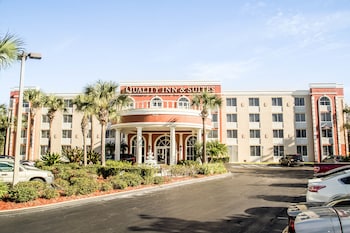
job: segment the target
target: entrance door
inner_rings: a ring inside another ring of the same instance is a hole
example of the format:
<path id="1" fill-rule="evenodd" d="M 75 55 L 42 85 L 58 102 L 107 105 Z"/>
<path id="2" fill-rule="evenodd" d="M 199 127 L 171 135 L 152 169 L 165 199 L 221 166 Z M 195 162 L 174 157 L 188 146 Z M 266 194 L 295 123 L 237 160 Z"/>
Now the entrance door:
<path id="1" fill-rule="evenodd" d="M 157 160 L 159 164 L 170 164 L 170 140 L 169 136 L 163 136 L 159 138 L 156 143 L 156 152 Z"/>

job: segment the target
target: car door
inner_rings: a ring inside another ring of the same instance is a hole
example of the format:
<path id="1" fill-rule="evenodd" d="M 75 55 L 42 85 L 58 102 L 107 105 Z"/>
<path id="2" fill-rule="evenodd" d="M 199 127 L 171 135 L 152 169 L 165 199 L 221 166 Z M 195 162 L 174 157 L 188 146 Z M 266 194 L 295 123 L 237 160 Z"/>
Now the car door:
<path id="1" fill-rule="evenodd" d="M 0 180 L 7 183 L 12 183 L 13 177 L 13 165 L 10 164 L 5 162 L 0 162 Z"/>

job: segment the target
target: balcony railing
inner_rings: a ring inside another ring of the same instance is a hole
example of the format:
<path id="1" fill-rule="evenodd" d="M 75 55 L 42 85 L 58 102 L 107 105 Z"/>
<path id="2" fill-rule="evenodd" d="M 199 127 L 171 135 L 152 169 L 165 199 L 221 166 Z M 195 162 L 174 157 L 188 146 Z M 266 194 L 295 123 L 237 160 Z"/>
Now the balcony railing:
<path id="1" fill-rule="evenodd" d="M 125 110 L 138 109 L 182 109 L 195 110 L 199 110 L 199 108 L 195 106 L 191 106 L 191 104 L 187 102 L 171 101 L 154 102 L 152 101 L 137 101 L 139 102 L 135 102 L 131 105 L 124 108 Z"/>

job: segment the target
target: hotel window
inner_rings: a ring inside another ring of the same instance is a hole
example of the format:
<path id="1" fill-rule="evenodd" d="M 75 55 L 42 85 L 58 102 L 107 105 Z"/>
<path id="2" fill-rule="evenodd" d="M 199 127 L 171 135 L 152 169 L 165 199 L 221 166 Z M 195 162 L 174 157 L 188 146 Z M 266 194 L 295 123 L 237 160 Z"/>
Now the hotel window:
<path id="1" fill-rule="evenodd" d="M 277 130 L 273 130 L 273 138 L 283 138 L 284 136 L 284 131 L 281 129 L 275 129 Z"/>
<path id="2" fill-rule="evenodd" d="M 23 101 L 23 105 L 22 103 L 23 108 L 29 108 L 29 102 Z"/>
<path id="3" fill-rule="evenodd" d="M 296 138 L 306 138 L 306 129 L 297 129 L 296 132 Z"/>
<path id="4" fill-rule="evenodd" d="M 303 156 L 307 156 L 307 146 L 305 145 L 301 145 L 297 146 L 297 154 L 299 154 Z"/>
<path id="5" fill-rule="evenodd" d="M 218 122 L 218 115 L 219 114 L 216 113 L 212 114 L 212 122 Z"/>
<path id="6" fill-rule="evenodd" d="M 22 129 L 21 132 L 21 138 L 26 138 L 27 136 L 27 129 Z"/>
<path id="7" fill-rule="evenodd" d="M 273 150 L 274 156 L 284 156 L 284 146 L 273 146 Z"/>
<path id="8" fill-rule="evenodd" d="M 321 115 L 321 121 L 331 121 L 331 113 L 329 112 L 323 112 L 319 115 Z"/>
<path id="9" fill-rule="evenodd" d="M 261 154 L 261 150 L 260 146 L 250 146 L 250 156 L 260 156 Z"/>
<path id="10" fill-rule="evenodd" d="M 296 113 L 295 116 L 295 121 L 298 122 L 306 122 L 306 117 L 304 113 Z"/>
<path id="11" fill-rule="evenodd" d="M 190 107 L 190 103 L 188 99 L 185 97 L 181 97 L 178 101 L 178 108 L 187 109 Z"/>
<path id="12" fill-rule="evenodd" d="M 41 155 L 45 155 L 48 151 L 48 145 L 41 145 L 40 148 L 40 153 Z"/>
<path id="13" fill-rule="evenodd" d="M 195 136 L 192 136 L 187 140 L 186 145 L 186 159 L 189 160 L 194 160 L 195 158 L 196 150 L 196 146 L 197 138 Z"/>
<path id="14" fill-rule="evenodd" d="M 329 128 L 325 129 L 322 129 L 322 137 L 328 138 L 332 138 L 333 137 L 332 134 L 332 129 L 327 129 Z"/>
<path id="15" fill-rule="evenodd" d="M 250 130 L 250 138 L 260 138 L 260 130 Z"/>
<path id="16" fill-rule="evenodd" d="M 237 138 L 237 130 L 227 130 L 227 138 Z"/>
<path id="17" fill-rule="evenodd" d="M 73 116 L 71 115 L 65 115 L 67 114 L 63 115 L 63 122 L 66 123 L 72 123 L 72 120 Z"/>
<path id="18" fill-rule="evenodd" d="M 252 122 L 260 122 L 260 115 L 258 114 L 249 114 L 249 121 Z"/>
<path id="19" fill-rule="evenodd" d="M 233 107 L 237 106 L 237 102 L 236 98 L 226 98 L 226 106 L 229 106 Z"/>
<path id="20" fill-rule="evenodd" d="M 324 146 L 322 147 L 323 155 L 327 155 L 325 156 L 329 155 L 333 155 L 333 149 L 332 145 L 326 145 L 328 146 Z"/>
<path id="21" fill-rule="evenodd" d="M 25 155 L 26 153 L 26 144 L 21 144 L 20 147 L 20 155 Z"/>
<path id="22" fill-rule="evenodd" d="M 41 130 L 41 138 L 49 138 L 50 132 L 49 130 Z"/>
<path id="23" fill-rule="evenodd" d="M 304 98 L 300 97 L 295 97 L 294 102 L 295 106 L 305 106 L 305 102 Z"/>
<path id="24" fill-rule="evenodd" d="M 249 98 L 249 106 L 259 106 L 259 98 Z"/>
<path id="25" fill-rule="evenodd" d="M 226 114 L 227 122 L 237 122 L 237 114 Z"/>
<path id="26" fill-rule="evenodd" d="M 208 138 L 218 138 L 218 130 L 211 130 L 208 134 Z"/>
<path id="27" fill-rule="evenodd" d="M 49 123 L 50 121 L 48 115 L 42 115 L 42 123 Z"/>
<path id="28" fill-rule="evenodd" d="M 283 122 L 283 114 L 279 113 L 277 114 L 272 114 L 272 121 L 275 122 Z"/>
<path id="29" fill-rule="evenodd" d="M 115 138 L 115 130 L 106 130 L 106 138 Z"/>
<path id="30" fill-rule="evenodd" d="M 151 101 L 151 107 L 156 108 L 161 108 L 162 106 L 162 99 L 158 97 L 154 97 Z"/>
<path id="31" fill-rule="evenodd" d="M 282 106 L 282 98 L 278 97 L 280 98 L 272 98 L 272 106 Z"/>
<path id="32" fill-rule="evenodd" d="M 330 106 L 330 102 L 329 98 L 325 97 L 321 97 L 320 100 L 320 105 L 329 106 Z"/>
<path id="33" fill-rule="evenodd" d="M 73 100 L 71 99 L 64 99 L 64 107 L 67 108 L 72 108 L 73 106 Z"/>
<path id="34" fill-rule="evenodd" d="M 92 130 L 88 130 L 86 137 L 87 138 L 91 138 Z"/>
<path id="35" fill-rule="evenodd" d="M 62 138 L 72 138 L 72 131 L 70 130 L 62 130 Z"/>

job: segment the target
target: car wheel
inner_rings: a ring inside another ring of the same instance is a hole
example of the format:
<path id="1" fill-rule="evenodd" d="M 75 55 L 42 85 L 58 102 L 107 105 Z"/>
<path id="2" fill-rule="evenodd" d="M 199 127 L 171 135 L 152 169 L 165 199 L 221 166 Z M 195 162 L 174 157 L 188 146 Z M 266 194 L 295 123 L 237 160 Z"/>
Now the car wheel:
<path id="1" fill-rule="evenodd" d="M 40 178 L 33 178 L 35 179 L 31 179 L 30 181 L 35 181 L 44 182 L 46 181 Z"/>

